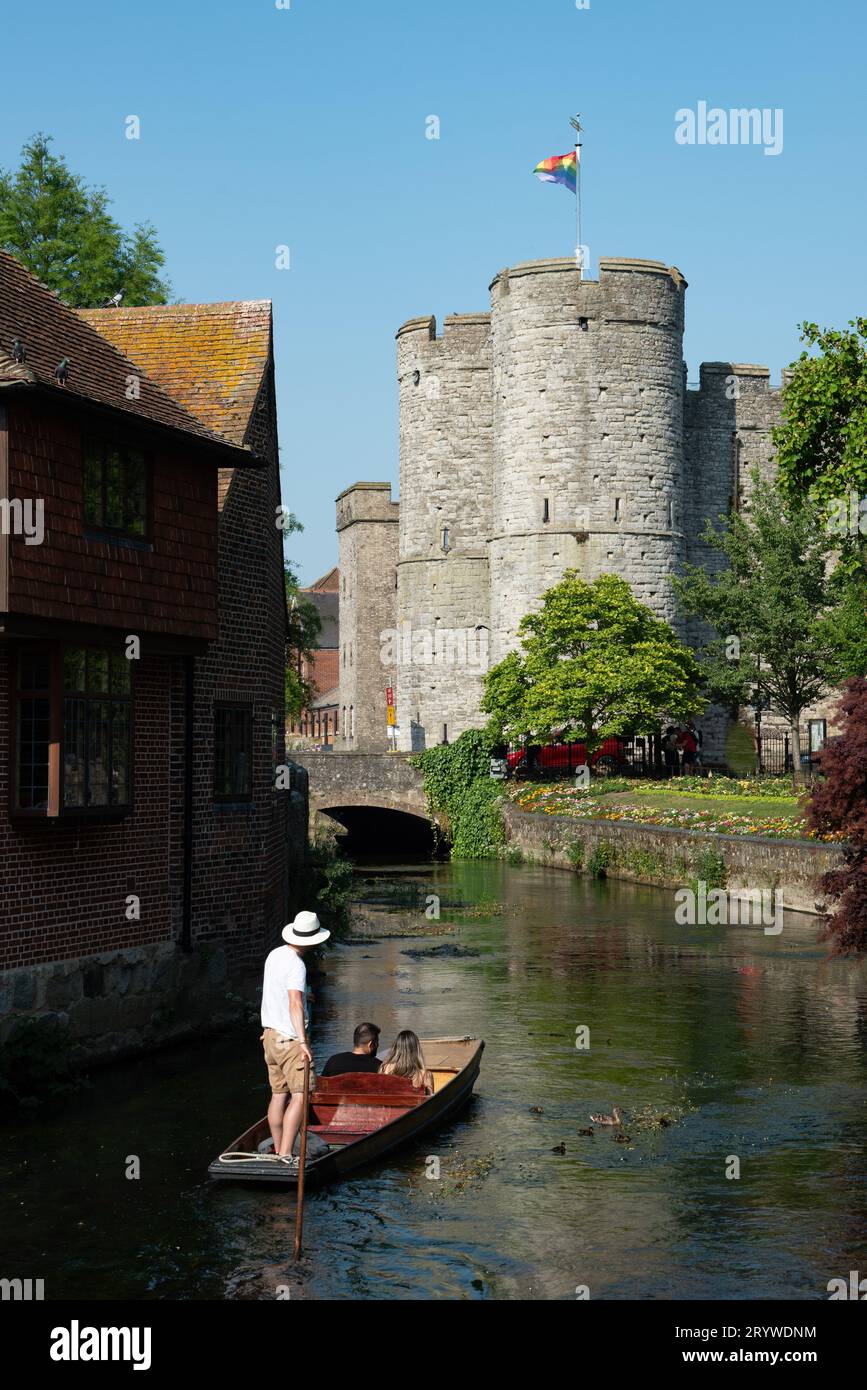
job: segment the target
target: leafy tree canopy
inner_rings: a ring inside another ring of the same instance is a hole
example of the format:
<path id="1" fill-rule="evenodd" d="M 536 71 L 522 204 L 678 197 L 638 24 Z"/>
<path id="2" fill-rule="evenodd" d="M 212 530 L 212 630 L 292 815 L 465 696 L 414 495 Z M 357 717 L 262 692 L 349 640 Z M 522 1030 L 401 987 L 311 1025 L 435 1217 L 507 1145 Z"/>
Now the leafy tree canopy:
<path id="1" fill-rule="evenodd" d="M 847 837 L 843 867 L 828 872 L 822 879 L 822 889 L 836 905 L 834 911 L 824 919 L 824 937 L 832 942 L 832 955 L 862 955 L 867 952 L 867 680 L 860 678 L 848 682 L 840 700 L 839 711 L 843 730 L 842 737 L 831 738 L 822 753 L 820 764 L 821 777 L 814 787 L 807 809 L 810 827 L 822 832 L 842 832 Z"/>
<path id="2" fill-rule="evenodd" d="M 762 481 L 756 469 L 753 473 L 749 509 L 723 518 L 720 532 L 709 523 L 702 539 L 727 559 L 727 566 L 714 574 L 692 565 L 673 583 L 686 611 L 702 618 L 717 634 L 702 648 L 701 661 L 708 695 L 727 706 L 771 702 L 790 722 L 796 776 L 800 776 L 800 714 L 857 661 L 866 643 L 847 604 L 855 601 L 829 569 L 835 542 L 826 529 L 820 509 L 806 499 L 785 504 L 777 486 Z"/>
<path id="3" fill-rule="evenodd" d="M 302 594 L 295 563 L 284 556 L 284 583 L 289 616 L 289 631 L 286 653 L 285 701 L 287 718 L 295 720 L 317 695 L 312 683 L 303 673 L 305 664 L 311 662 L 318 647 L 318 637 L 321 630 L 321 620 L 316 606 Z M 284 537 L 304 531 L 303 525 L 293 513 L 285 513 L 282 522 Z"/>
<path id="4" fill-rule="evenodd" d="M 821 329 L 814 323 L 801 324 L 801 339 L 809 345 L 794 365 L 783 395 L 783 423 L 774 431 L 780 490 L 786 499 L 813 499 L 823 511 L 840 544 L 844 565 L 850 572 L 857 563 L 864 567 L 867 530 L 867 508 L 859 512 L 859 502 L 867 497 L 867 317 L 852 319 L 847 330 Z"/>
<path id="5" fill-rule="evenodd" d="M 487 674 L 482 708 L 491 716 L 487 731 L 503 741 L 527 735 L 541 741 L 560 736 L 584 740 L 591 754 L 606 738 L 624 733 L 653 733 L 663 718 L 684 718 L 701 710 L 700 671 L 692 652 L 679 641 L 670 627 L 637 599 L 626 581 L 606 573 L 590 584 L 570 569 L 559 582 L 545 593 L 539 610 L 524 617 L 519 626 L 521 651 L 511 653 Z"/>
<path id="6" fill-rule="evenodd" d="M 123 289 L 125 305 L 166 304 L 171 287 L 160 277 L 165 258 L 151 223 L 139 223 L 128 233 L 109 214 L 109 198 L 104 188 L 91 188 L 50 150 L 51 138 L 40 133 L 24 146 L 20 167 L 14 172 L 0 171 L 0 244 L 72 307 L 99 307 Z"/>

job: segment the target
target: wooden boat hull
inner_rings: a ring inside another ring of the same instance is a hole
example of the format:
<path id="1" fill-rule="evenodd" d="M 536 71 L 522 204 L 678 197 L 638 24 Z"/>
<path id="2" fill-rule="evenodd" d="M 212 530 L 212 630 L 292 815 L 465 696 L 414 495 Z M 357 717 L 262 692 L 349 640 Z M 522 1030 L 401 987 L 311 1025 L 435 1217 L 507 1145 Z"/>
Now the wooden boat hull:
<path id="1" fill-rule="evenodd" d="M 429 1040 L 421 1043 L 428 1068 L 433 1072 L 436 1089 L 434 1094 L 414 1102 L 412 1107 L 366 1133 L 349 1138 L 341 1131 L 342 1140 L 321 1157 L 307 1161 L 305 1181 L 307 1185 L 332 1182 L 362 1166 L 375 1161 L 451 1118 L 469 1099 L 479 1072 L 484 1043 L 475 1038 Z M 264 1183 L 295 1187 L 298 1177 L 273 1158 L 232 1160 L 223 1156 L 236 1153 L 255 1154 L 260 1143 L 271 1137 L 267 1119 L 263 1117 L 208 1166 L 208 1174 L 214 1180 Z M 314 1113 L 318 1102 L 330 1100 L 324 1089 L 334 1081 L 334 1093 L 341 1078 L 329 1078 L 325 1085 L 320 1084 L 311 1100 L 311 1109 Z M 367 1085 L 356 1073 L 347 1080 L 358 1088 Z M 324 1126 L 316 1126 L 323 1138 L 329 1142 L 329 1129 Z M 359 1106 L 349 1106 L 354 1115 L 363 1113 Z M 378 1106 L 373 1106 L 378 1116 L 383 1113 Z M 397 1082 L 397 1078 L 388 1077 L 385 1082 Z M 384 1079 L 373 1076 L 372 1084 Z"/>

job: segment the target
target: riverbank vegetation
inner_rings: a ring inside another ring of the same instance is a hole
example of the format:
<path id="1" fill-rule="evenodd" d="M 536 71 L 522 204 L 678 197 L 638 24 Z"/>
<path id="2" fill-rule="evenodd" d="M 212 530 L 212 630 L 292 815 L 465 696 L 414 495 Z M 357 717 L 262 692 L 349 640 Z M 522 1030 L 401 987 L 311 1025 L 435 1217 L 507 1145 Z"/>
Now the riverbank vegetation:
<path id="1" fill-rule="evenodd" d="M 352 864 L 339 850 L 336 834 L 323 830 L 310 842 L 306 863 L 295 897 L 299 907 L 314 911 L 335 940 L 346 938 L 350 932 L 350 906 L 354 891 L 354 872 Z"/>
<path id="2" fill-rule="evenodd" d="M 843 868 L 824 874 L 821 887 L 836 907 L 824 919 L 824 938 L 832 943 L 832 955 L 859 955 L 867 952 L 867 678 L 858 678 L 848 682 L 839 703 L 838 714 L 843 726 L 842 737 L 827 744 L 821 759 L 822 781 L 816 788 L 810 802 L 808 814 L 811 832 L 826 838 L 830 835 L 844 835 L 848 841 Z"/>
<path id="3" fill-rule="evenodd" d="M 412 757 L 409 761 L 422 772 L 427 803 L 434 825 L 438 816 L 447 822 L 452 858 L 476 858 L 495 857 L 501 852 L 505 839 L 500 812 L 501 784 L 489 777 L 493 737 L 484 731 L 470 730 L 461 735 L 454 743 L 436 746 Z"/>

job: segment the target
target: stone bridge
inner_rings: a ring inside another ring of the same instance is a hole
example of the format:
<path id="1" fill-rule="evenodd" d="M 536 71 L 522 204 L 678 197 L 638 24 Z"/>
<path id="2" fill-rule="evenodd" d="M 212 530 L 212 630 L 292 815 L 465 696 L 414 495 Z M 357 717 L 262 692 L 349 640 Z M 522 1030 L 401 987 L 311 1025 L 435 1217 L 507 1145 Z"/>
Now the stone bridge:
<path id="1" fill-rule="evenodd" d="M 413 818 L 428 827 L 430 819 L 423 787 L 422 774 L 409 763 L 408 756 L 399 753 L 323 752 L 292 751 L 291 760 L 308 771 L 310 823 L 313 830 L 318 814 L 328 815 L 349 829 L 363 825 L 365 811 L 381 812 Z M 367 816 L 367 821 L 371 824 L 378 818 Z"/>

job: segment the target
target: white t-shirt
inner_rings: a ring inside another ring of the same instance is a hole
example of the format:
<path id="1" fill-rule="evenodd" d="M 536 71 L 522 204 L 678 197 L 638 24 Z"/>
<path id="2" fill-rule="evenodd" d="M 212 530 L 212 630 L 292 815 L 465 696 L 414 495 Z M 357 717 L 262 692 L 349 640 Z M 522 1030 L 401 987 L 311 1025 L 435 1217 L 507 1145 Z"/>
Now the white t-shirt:
<path id="1" fill-rule="evenodd" d="M 291 947 L 285 944 L 271 950 L 265 962 L 262 994 L 261 1021 L 263 1027 L 273 1029 L 283 1036 L 298 1040 L 298 1036 L 290 1015 L 288 990 L 296 990 L 301 992 L 304 1005 L 305 1024 L 307 1023 L 306 966 L 301 956 Z"/>

